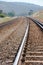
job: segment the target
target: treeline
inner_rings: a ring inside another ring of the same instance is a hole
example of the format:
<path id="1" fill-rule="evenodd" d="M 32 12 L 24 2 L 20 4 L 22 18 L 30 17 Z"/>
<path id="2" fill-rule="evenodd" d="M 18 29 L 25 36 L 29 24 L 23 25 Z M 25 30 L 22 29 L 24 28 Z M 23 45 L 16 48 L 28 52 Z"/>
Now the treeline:
<path id="1" fill-rule="evenodd" d="M 3 10 L 0 10 L 0 17 L 7 17 L 5 16 L 14 17 L 16 15 L 14 11 L 6 13 L 3 12 Z M 28 15 L 30 16 L 35 12 L 33 10 L 29 10 Z M 24 16 L 28 13 L 23 12 L 25 13 L 19 14 L 20 15 Z"/>
<path id="2" fill-rule="evenodd" d="M 3 10 L 0 10 L 0 17 L 4 17 L 8 16 L 11 17 L 15 16 L 15 12 L 12 12 L 4 13 Z"/>
<path id="3" fill-rule="evenodd" d="M 29 16 L 33 14 L 35 12 L 33 10 L 29 10 L 28 14 Z"/>
<path id="4" fill-rule="evenodd" d="M 1 9 L 0 12 L 0 17 L 5 17 L 5 15 Z"/>

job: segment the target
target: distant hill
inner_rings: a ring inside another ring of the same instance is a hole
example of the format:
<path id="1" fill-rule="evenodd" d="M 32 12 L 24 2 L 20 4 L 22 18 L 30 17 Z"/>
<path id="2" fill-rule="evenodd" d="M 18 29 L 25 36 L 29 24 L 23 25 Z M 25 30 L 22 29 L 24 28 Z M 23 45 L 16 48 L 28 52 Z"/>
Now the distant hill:
<path id="1" fill-rule="evenodd" d="M 41 10 L 43 10 L 43 7 L 41 6 L 28 3 L 16 2 L 4 2 L 0 1 L 0 10 L 4 10 L 2 11 L 7 13 L 10 12 L 15 12 L 16 15 L 28 15 L 29 10 L 33 10 L 35 12 Z"/>

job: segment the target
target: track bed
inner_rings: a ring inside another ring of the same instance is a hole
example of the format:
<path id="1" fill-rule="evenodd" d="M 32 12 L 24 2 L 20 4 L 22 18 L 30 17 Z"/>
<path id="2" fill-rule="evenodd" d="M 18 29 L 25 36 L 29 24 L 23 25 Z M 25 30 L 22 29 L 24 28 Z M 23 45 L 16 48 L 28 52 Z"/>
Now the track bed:
<path id="1" fill-rule="evenodd" d="M 39 28 L 41 27 L 36 26 L 38 25 L 32 21 L 28 19 L 28 20 L 30 23 L 30 29 L 28 35 L 28 39 L 24 48 L 24 52 L 23 50 L 24 53 L 22 54 L 21 65 L 43 65 L 43 31 Z M 26 47 L 26 45 L 27 45 L 27 46 Z"/>
<path id="2" fill-rule="evenodd" d="M 13 63 L 19 47 L 20 45 L 20 43 L 24 35 L 27 26 L 27 22 L 25 18 L 21 18 L 17 20 L 19 22 L 15 24 L 14 23 L 12 25 L 10 25 L 10 28 L 8 28 L 8 25 L 7 28 L 0 29 L 2 30 L 3 35 L 1 36 L 1 33 L 0 33 L 0 39 L 2 37 L 2 39 L 0 43 L 0 65 L 13 65 Z M 7 28 L 8 28 L 10 34 L 8 34 L 8 32 L 6 31 Z M 13 31 L 12 33 L 10 33 L 12 29 Z M 5 39 L 2 36 L 5 36 Z M 4 31 L 4 29 L 6 30 Z M 16 25 L 16 24 L 18 24 Z M 14 25 L 15 25 L 15 26 Z M 14 26 L 14 27 L 13 26 Z M 11 28 L 11 29 L 10 29 Z M 16 30 L 15 30 L 16 29 Z M 6 33 L 5 32 L 6 32 Z M 4 34 L 5 33 L 5 34 Z"/>

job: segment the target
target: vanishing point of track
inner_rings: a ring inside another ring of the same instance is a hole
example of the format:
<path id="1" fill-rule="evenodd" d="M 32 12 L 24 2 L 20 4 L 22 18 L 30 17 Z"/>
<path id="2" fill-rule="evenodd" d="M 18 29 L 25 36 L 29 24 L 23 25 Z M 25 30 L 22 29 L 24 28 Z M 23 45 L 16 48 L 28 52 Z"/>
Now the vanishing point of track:
<path id="1" fill-rule="evenodd" d="M 23 20 L 20 19 L 20 20 L 18 20 L 19 21 L 21 20 L 22 23 L 19 22 L 21 27 L 21 28 L 20 27 L 16 27 L 21 29 L 21 32 L 20 32 L 20 30 L 18 29 L 19 30 L 19 35 L 22 37 L 21 39 L 19 38 L 19 40 L 20 42 L 17 43 L 16 41 L 18 40 L 14 37 L 17 36 L 15 35 L 16 33 L 11 34 L 11 36 L 9 35 L 9 38 L 5 40 L 4 42 L 2 41 L 2 44 L 4 44 L 5 43 L 5 46 L 2 49 L 4 49 L 4 50 L 1 50 L 1 51 L 5 52 L 5 54 L 4 54 L 5 56 L 2 56 L 3 54 L 1 54 L 1 52 L 0 53 L 1 55 L 0 55 L 0 65 L 43 65 L 43 24 L 38 21 L 32 18 L 26 17 L 23 18 Z M 12 22 L 9 23 L 5 23 L 4 25 L 2 24 L 2 25 L 0 25 L 0 29 L 3 29 L 3 26 L 7 26 L 8 25 L 8 26 L 12 24 Z M 24 24 L 23 22 L 25 22 Z M 21 34 L 23 35 L 21 36 Z M 8 45 L 6 46 L 6 44 Z M 6 46 L 6 48 L 4 48 Z M 11 47 L 13 47 L 12 49 Z M 5 49 L 6 51 L 4 51 Z M 14 20 L 13 23 L 14 23 Z M 14 45 L 14 46 L 11 46 Z M 22 21 L 24 21 L 22 22 Z M 24 30 L 24 29 L 26 29 Z M 25 31 L 23 32 L 23 31 Z M 6 50 L 6 49 L 8 49 Z M 9 50 L 7 51 L 7 50 Z M 10 52 L 12 52 L 10 53 Z M 4 27 L 5 28 L 5 27 Z M 18 32 L 18 31 L 17 32 Z M 22 33 L 21 32 L 22 32 Z M 21 34 L 20 34 L 21 33 Z M 14 36 L 15 35 L 15 36 Z M 15 43 L 16 43 L 16 44 Z M 7 53 L 7 54 L 6 53 Z M 6 54 L 6 55 L 5 54 Z M 2 57 L 1 57 L 2 56 Z M 5 62 L 4 62 L 5 61 Z"/>

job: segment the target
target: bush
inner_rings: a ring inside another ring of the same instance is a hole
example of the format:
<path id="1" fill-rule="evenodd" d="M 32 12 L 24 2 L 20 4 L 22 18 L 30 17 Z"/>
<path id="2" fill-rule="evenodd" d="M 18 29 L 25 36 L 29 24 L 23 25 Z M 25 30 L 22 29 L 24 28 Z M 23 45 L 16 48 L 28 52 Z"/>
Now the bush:
<path id="1" fill-rule="evenodd" d="M 0 14 L 0 18 L 1 16 L 2 18 L 6 16 L 4 14 Z"/>
<path id="2" fill-rule="evenodd" d="M 31 15 L 33 14 L 33 10 L 30 10 L 28 14 Z"/>
<path id="3" fill-rule="evenodd" d="M 8 15 L 9 16 L 13 17 L 14 15 L 15 17 L 15 13 L 13 12 L 9 12 Z"/>

